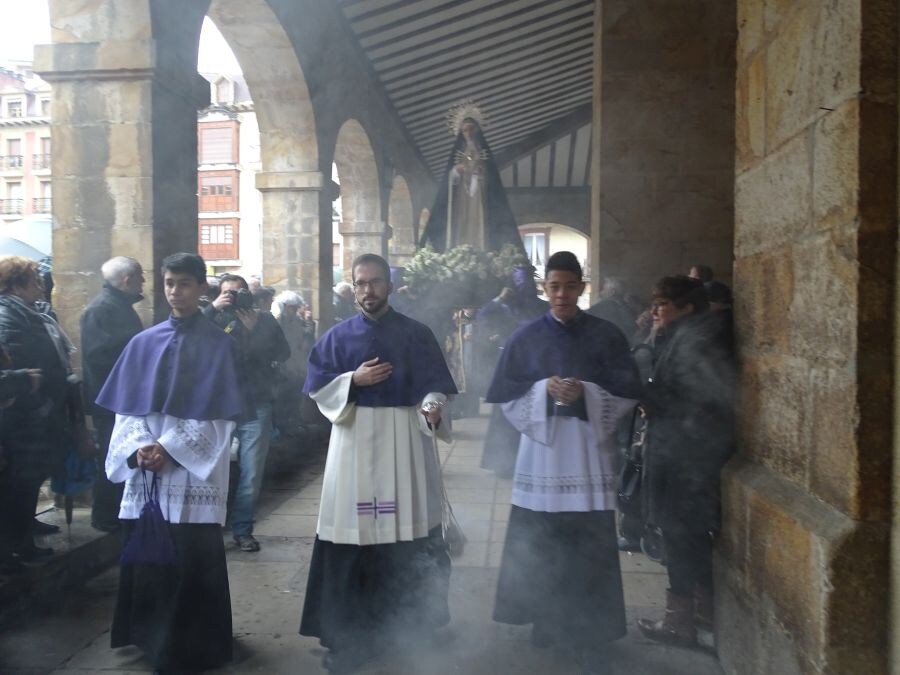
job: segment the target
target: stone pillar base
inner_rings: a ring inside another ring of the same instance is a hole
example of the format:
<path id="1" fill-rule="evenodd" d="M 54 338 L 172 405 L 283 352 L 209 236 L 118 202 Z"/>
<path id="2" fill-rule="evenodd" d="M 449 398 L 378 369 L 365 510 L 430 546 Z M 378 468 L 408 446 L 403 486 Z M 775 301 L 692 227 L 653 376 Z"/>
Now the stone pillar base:
<path id="1" fill-rule="evenodd" d="M 886 646 L 878 637 L 887 611 L 887 580 L 882 577 L 888 561 L 889 531 L 887 524 L 856 521 L 803 491 L 768 468 L 742 460 L 734 460 L 723 473 L 723 532 L 716 551 L 716 633 L 720 659 L 726 672 L 738 675 L 808 675 L 812 673 L 860 673 L 879 675 L 887 673 Z"/>

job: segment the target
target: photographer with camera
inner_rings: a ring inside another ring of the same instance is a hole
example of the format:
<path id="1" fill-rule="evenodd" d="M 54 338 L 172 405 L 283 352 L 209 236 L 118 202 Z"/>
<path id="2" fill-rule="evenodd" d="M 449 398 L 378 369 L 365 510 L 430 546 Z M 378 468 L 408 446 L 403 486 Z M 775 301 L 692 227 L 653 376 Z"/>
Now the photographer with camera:
<path id="1" fill-rule="evenodd" d="M 254 302 L 246 281 L 238 275 L 227 274 L 220 277 L 220 294 L 203 312 L 211 320 L 236 339 L 241 360 L 241 376 L 251 399 L 250 403 L 256 414 L 256 419 L 240 423 L 235 432 L 239 442 L 238 459 L 238 479 L 230 515 L 233 538 L 242 551 L 253 552 L 260 550 L 259 544 L 252 534 L 255 510 L 261 485 L 272 432 L 273 364 L 286 361 L 290 355 L 290 348 L 276 319 L 269 312 L 261 312 L 254 308 Z"/>

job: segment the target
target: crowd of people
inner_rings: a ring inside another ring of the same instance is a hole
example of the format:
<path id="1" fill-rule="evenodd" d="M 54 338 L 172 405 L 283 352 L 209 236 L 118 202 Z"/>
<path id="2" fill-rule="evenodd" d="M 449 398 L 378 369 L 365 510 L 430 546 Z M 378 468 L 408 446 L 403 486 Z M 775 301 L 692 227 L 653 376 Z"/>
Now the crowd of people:
<path id="1" fill-rule="evenodd" d="M 352 282 L 335 288 L 335 323 L 316 340 L 317 326 L 303 297 L 230 274 L 210 279 L 200 256 L 181 252 L 165 259 L 159 272 L 170 318 L 145 330 L 134 307 L 142 298 L 145 270 L 133 258 L 115 257 L 102 265 L 103 288 L 81 314 L 83 384 L 69 361 L 73 348 L 51 312 L 39 264 L 19 257 L 0 257 L 0 535 L 0 564 L 9 572 L 53 554 L 36 543 L 35 507 L 41 484 L 59 468 L 73 445 L 88 453 L 94 446 L 84 440 L 86 400 L 102 470 L 95 480 L 91 521 L 99 531 L 121 530 L 126 542 L 112 632 L 112 646 L 136 644 L 161 671 L 211 668 L 231 660 L 231 612 L 222 528 L 228 524 L 235 546 L 249 554 L 261 548 L 252 531 L 272 432 L 289 433 L 301 423 L 305 401 L 332 425 L 316 533 L 299 633 L 317 637 L 328 650 L 324 665 L 333 672 L 352 672 L 384 648 L 384 636 L 398 631 L 426 637 L 449 622 L 448 509 L 435 442 L 452 438 L 452 418 L 478 414 L 482 400 L 493 405 L 482 465 L 512 479 L 511 515 L 503 550 L 493 614 L 497 622 L 532 625 L 532 644 L 561 648 L 590 672 L 610 673 L 610 643 L 626 633 L 616 514 L 622 452 L 633 440 L 634 420 L 641 422 L 643 478 L 639 531 L 660 533 L 669 579 L 665 614 L 658 620 L 640 620 L 639 629 L 651 639 L 690 647 L 712 620 L 712 546 L 719 524 L 719 471 L 734 449 L 734 368 L 729 289 L 700 264 L 685 275 L 662 277 L 653 289 L 650 308 L 643 312 L 616 279 L 605 278 L 599 302 L 583 312 L 577 305 L 586 285 L 576 256 L 560 251 L 547 260 L 540 299 L 530 266 L 517 267 L 497 299 L 458 316 L 473 344 L 465 401 L 443 346 L 426 325 L 392 307 L 396 276 L 382 257 L 366 253 L 352 263 Z M 164 542 L 145 523 L 154 499 L 166 524 Z"/>

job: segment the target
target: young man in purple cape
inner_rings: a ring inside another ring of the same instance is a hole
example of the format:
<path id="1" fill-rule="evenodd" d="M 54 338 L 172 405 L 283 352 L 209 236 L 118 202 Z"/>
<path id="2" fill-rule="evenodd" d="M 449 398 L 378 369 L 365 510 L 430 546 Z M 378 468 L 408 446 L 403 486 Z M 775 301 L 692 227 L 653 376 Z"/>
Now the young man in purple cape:
<path id="1" fill-rule="evenodd" d="M 608 643 L 626 634 L 625 613 L 614 516 L 617 456 L 616 429 L 618 421 L 632 409 L 641 391 L 638 374 L 624 336 L 613 324 L 582 312 L 576 304 L 585 287 L 580 265 L 572 252 L 554 253 L 547 262 L 544 289 L 550 303 L 549 312 L 516 331 L 507 342 L 485 399 L 501 405 L 510 422 L 521 434 L 513 479 L 512 506 L 502 557 L 493 620 L 517 625 L 533 623 L 532 642 L 537 646 L 555 645 L 571 652 L 588 672 L 610 673 Z"/>
<path id="2" fill-rule="evenodd" d="M 129 536 L 145 503 L 143 483 L 156 480 L 161 508 L 177 553 L 174 565 L 122 563 L 111 637 L 112 646 L 138 645 L 157 669 L 163 672 L 213 668 L 232 659 L 232 631 L 230 597 L 221 527 L 225 518 L 229 471 L 229 451 L 236 420 L 245 415 L 234 340 L 202 315 L 198 303 L 206 288 L 204 260 L 195 254 L 177 253 L 162 260 L 162 272 L 165 296 L 173 312 L 167 320 L 136 335 L 126 346 L 99 394 L 96 404 L 117 414 L 105 466 L 109 481 L 126 483 L 119 513 Z"/>
<path id="3" fill-rule="evenodd" d="M 387 302 L 392 288 L 387 262 L 377 254 L 363 254 L 352 265 L 355 299 L 362 312 L 335 325 L 318 341 L 311 352 L 305 389 L 333 425 L 324 475 L 317 530 L 299 633 L 316 637 L 329 651 L 324 665 L 333 672 L 351 671 L 383 647 L 385 635 L 432 630 L 450 621 L 447 603 L 450 561 L 441 533 L 441 481 L 430 435 L 448 438 L 449 414 L 441 409 L 456 389 L 436 339 L 427 327 L 393 310 Z"/>

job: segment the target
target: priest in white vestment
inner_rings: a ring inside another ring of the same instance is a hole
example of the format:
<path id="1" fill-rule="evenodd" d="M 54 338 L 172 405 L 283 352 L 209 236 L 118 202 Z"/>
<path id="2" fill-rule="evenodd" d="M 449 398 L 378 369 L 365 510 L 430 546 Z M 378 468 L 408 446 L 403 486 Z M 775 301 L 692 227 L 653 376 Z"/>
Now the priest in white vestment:
<path id="1" fill-rule="evenodd" d="M 434 447 L 435 437 L 448 439 L 450 416 L 441 412 L 456 390 L 437 341 L 427 327 L 391 309 L 387 298 L 392 289 L 389 267 L 382 257 L 366 253 L 353 262 L 354 295 L 362 313 L 336 324 L 315 345 L 310 356 L 305 390 L 333 424 L 326 463 L 317 529 L 300 629 L 300 634 L 317 637 L 329 651 L 324 663 L 329 670 L 344 671 L 358 666 L 377 653 L 392 630 L 429 632 L 449 621 L 447 602 L 450 560 L 441 532 L 441 492 L 440 473 Z"/>

